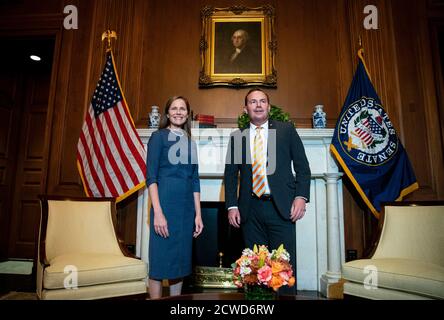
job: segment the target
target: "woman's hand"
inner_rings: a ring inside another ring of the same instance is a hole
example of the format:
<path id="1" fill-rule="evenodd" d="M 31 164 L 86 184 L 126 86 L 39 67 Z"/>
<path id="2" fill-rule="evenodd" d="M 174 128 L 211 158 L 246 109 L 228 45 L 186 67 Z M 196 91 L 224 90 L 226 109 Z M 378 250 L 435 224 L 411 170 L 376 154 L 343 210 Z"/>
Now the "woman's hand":
<path id="1" fill-rule="evenodd" d="M 196 238 L 202 233 L 204 227 L 201 216 L 200 215 L 196 215 L 195 220 L 195 230 L 193 234 L 193 237 Z"/>
<path id="2" fill-rule="evenodd" d="M 154 229 L 156 233 L 157 234 L 165 238 L 169 237 L 168 226 L 167 221 L 162 211 L 163 210 L 157 211 L 159 212 L 154 211 Z"/>

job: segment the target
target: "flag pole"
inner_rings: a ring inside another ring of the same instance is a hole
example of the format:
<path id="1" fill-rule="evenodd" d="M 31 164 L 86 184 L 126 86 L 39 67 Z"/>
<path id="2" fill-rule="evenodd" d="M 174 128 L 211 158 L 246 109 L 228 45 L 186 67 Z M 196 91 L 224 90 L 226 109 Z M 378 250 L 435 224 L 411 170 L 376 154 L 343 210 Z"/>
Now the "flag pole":
<path id="1" fill-rule="evenodd" d="M 107 52 L 112 50 L 112 46 L 111 42 L 112 38 L 113 38 L 117 40 L 117 34 L 115 31 L 109 30 L 107 30 L 102 33 L 102 41 L 107 40 L 106 45 L 106 50 Z"/>
<path id="2" fill-rule="evenodd" d="M 361 60 L 363 64 L 367 74 L 370 80 L 371 80 L 371 77 L 364 59 L 364 49 L 362 45 L 362 39 L 360 35 L 359 34 L 358 41 L 359 48 L 358 51 L 358 56 L 360 60 Z"/>

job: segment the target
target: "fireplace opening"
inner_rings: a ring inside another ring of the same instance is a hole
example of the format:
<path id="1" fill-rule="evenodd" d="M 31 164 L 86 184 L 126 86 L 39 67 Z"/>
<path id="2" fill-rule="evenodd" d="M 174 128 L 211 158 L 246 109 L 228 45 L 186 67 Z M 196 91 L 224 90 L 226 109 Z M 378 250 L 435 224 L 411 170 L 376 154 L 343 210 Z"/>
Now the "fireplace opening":
<path id="1" fill-rule="evenodd" d="M 231 268 L 231 264 L 237 260 L 241 255 L 244 245 L 241 230 L 233 227 L 228 222 L 227 213 L 224 202 L 201 202 L 202 217 L 204 225 L 202 234 L 198 238 L 194 239 L 193 248 L 193 266 L 215 267 Z"/>

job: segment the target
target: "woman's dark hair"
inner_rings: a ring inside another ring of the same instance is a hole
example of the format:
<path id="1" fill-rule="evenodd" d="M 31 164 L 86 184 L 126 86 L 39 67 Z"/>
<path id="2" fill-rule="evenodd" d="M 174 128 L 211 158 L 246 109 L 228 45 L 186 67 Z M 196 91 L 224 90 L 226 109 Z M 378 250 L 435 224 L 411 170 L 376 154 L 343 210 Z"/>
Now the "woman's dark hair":
<path id="1" fill-rule="evenodd" d="M 170 124 L 170 120 L 167 116 L 171 105 L 174 101 L 180 99 L 184 101 L 186 105 L 188 115 L 187 120 L 183 125 L 182 128 L 188 135 L 190 138 L 191 134 L 191 110 L 190 105 L 188 101 L 185 97 L 181 96 L 174 96 L 170 98 L 169 98 L 167 102 L 163 113 L 160 120 L 159 129 L 167 128 Z"/>

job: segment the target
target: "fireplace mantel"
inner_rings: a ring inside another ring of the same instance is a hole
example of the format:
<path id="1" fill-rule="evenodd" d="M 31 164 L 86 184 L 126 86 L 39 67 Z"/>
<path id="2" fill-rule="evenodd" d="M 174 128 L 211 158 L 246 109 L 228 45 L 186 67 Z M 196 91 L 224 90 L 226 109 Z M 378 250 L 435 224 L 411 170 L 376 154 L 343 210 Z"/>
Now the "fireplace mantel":
<path id="1" fill-rule="evenodd" d="M 312 175 L 311 179 L 310 200 L 305 217 L 296 223 L 297 263 L 297 274 L 298 290 L 317 290 L 330 298 L 329 288 L 341 278 L 341 264 L 345 261 L 342 182 L 342 175 L 330 153 L 329 148 L 334 129 L 297 129 L 305 148 Z M 223 177 L 225 156 L 227 150 L 230 133 L 237 129 L 231 128 L 214 128 L 210 129 L 193 129 L 192 133 L 198 147 L 199 157 L 199 174 L 201 182 L 201 201 L 216 202 L 224 201 Z M 137 215 L 136 255 L 148 264 L 148 242 L 149 238 L 148 217 L 148 194 L 147 189 L 139 191 Z M 137 129 L 145 148 L 153 129 Z"/>

